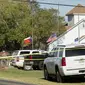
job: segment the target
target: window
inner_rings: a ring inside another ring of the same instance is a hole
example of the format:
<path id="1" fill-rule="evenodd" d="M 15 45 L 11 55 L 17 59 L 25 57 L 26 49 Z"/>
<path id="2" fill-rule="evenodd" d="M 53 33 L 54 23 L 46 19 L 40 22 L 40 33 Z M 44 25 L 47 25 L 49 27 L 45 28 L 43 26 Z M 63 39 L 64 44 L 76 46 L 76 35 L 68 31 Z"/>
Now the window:
<path id="1" fill-rule="evenodd" d="M 39 53 L 39 51 L 34 51 L 31 53 Z"/>
<path id="2" fill-rule="evenodd" d="M 21 54 L 19 55 L 28 54 L 30 53 L 30 51 L 23 51 L 19 53 Z"/>
<path id="3" fill-rule="evenodd" d="M 59 57 L 62 57 L 63 55 L 63 50 L 65 49 L 61 48 L 59 50 Z"/>
<path id="4" fill-rule="evenodd" d="M 74 56 L 85 55 L 85 48 L 68 48 L 70 49 L 67 48 L 65 53 L 66 57 L 70 57 L 69 56 L 71 57 Z"/>
<path id="5" fill-rule="evenodd" d="M 48 55 L 48 57 L 54 57 L 54 47 Z"/>
<path id="6" fill-rule="evenodd" d="M 51 52 L 49 54 L 50 57 L 57 57 L 58 49 L 59 48 L 53 48 Z"/>
<path id="7" fill-rule="evenodd" d="M 40 55 L 39 52 L 40 51 L 33 51 L 32 54 L 33 57 L 38 57 Z"/>
<path id="8" fill-rule="evenodd" d="M 54 57 L 57 57 L 58 49 L 59 48 L 55 48 L 54 53 Z"/>

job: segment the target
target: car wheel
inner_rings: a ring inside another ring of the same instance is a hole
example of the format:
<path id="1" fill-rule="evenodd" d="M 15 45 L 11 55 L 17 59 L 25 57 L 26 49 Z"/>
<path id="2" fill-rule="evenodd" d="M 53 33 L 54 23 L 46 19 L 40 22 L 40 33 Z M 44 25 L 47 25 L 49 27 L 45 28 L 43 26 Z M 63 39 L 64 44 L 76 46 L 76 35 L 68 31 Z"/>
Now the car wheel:
<path id="1" fill-rule="evenodd" d="M 44 78 L 47 80 L 51 79 L 50 78 L 47 70 L 45 66 L 44 71 Z"/>
<path id="2" fill-rule="evenodd" d="M 39 64 L 39 69 L 42 70 L 43 68 L 43 61 L 40 61 Z"/>
<path id="3" fill-rule="evenodd" d="M 56 72 L 57 82 L 60 83 L 64 82 L 64 78 L 61 76 L 59 71 Z"/>
<path id="4" fill-rule="evenodd" d="M 36 70 L 37 69 L 36 66 L 33 66 L 33 70 Z"/>
<path id="5" fill-rule="evenodd" d="M 23 67 L 16 67 L 19 69 L 23 69 Z"/>

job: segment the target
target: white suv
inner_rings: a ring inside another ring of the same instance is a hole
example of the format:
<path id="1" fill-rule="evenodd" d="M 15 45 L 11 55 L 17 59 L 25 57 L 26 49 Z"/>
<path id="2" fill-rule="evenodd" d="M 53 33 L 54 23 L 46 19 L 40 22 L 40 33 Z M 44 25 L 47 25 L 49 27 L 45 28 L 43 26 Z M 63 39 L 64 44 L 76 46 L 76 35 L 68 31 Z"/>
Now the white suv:
<path id="1" fill-rule="evenodd" d="M 13 56 L 12 63 L 11 62 L 12 66 L 19 68 L 24 68 L 26 70 L 32 69 L 32 66 L 31 65 L 27 66 L 24 66 L 24 61 L 25 57 L 30 55 L 31 54 L 35 52 L 40 52 L 37 50 L 17 50 L 13 52 L 12 55 Z M 30 58 L 31 58 L 31 57 L 30 56 Z"/>
<path id="2" fill-rule="evenodd" d="M 67 45 L 62 45 L 58 46 L 52 50 L 49 54 L 49 57 L 44 60 L 44 75 L 45 79 L 49 79 L 51 76 L 55 76 L 57 78 L 57 82 L 63 82 L 69 77 L 75 77 L 73 76 L 80 78 L 82 77 L 83 78 L 85 74 L 85 45 L 81 44 L 76 45 L 78 44 L 74 45 L 69 45 L 65 46 Z"/>

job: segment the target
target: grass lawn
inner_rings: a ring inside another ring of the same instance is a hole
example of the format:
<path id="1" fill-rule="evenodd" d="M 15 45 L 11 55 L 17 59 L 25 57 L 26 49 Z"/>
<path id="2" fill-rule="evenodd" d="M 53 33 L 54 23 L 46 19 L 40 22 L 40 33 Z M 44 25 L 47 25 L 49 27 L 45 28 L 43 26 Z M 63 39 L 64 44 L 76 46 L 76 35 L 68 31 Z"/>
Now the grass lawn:
<path id="1" fill-rule="evenodd" d="M 85 85 L 85 83 L 84 82 L 74 83 L 58 83 L 55 81 L 50 81 L 44 80 L 43 73 L 43 71 L 37 70 L 33 70 L 27 71 L 21 70 L 14 68 L 10 68 L 5 70 L 0 70 L 0 77 L 1 79 L 14 80 L 23 82 L 28 83 L 39 85 Z"/>

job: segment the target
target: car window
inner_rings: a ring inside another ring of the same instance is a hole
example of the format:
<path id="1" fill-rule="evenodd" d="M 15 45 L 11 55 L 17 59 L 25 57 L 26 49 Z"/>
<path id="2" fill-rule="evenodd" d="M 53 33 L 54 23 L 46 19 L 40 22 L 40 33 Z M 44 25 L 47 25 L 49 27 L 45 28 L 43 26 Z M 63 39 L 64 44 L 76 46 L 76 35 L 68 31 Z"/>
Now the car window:
<path id="1" fill-rule="evenodd" d="M 68 48 L 70 49 L 67 48 L 65 53 L 66 57 L 70 57 L 69 56 L 71 57 L 74 56 L 85 55 L 85 48 Z"/>
<path id="2" fill-rule="evenodd" d="M 63 56 L 63 52 L 64 48 L 60 48 L 59 51 L 59 57 L 62 57 Z"/>
<path id="3" fill-rule="evenodd" d="M 39 51 L 34 51 L 33 50 L 32 55 L 39 55 Z"/>
<path id="4" fill-rule="evenodd" d="M 30 51 L 22 51 L 21 50 L 20 55 L 26 54 L 30 54 Z"/>
<path id="5" fill-rule="evenodd" d="M 50 57 L 54 57 L 54 50 L 53 48 L 49 55 Z"/>
<path id="6" fill-rule="evenodd" d="M 39 51 L 34 51 L 31 53 L 39 53 Z"/>
<path id="7" fill-rule="evenodd" d="M 55 49 L 54 47 L 48 55 L 50 57 L 55 57 Z"/>
<path id="8" fill-rule="evenodd" d="M 54 57 L 57 57 L 58 52 L 58 48 L 55 48 L 54 51 Z"/>

